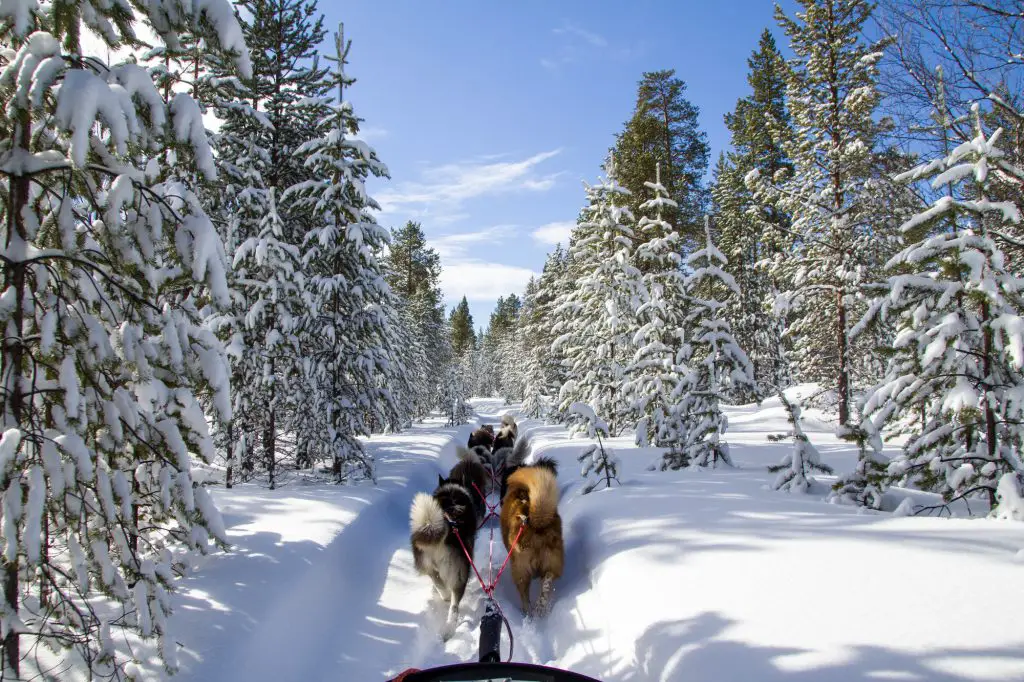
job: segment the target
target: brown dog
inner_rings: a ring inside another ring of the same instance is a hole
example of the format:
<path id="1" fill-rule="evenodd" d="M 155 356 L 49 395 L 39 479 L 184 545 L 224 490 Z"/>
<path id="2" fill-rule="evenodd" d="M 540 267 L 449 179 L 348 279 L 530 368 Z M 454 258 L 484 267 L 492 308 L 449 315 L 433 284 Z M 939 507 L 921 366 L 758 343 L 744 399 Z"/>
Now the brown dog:
<path id="1" fill-rule="evenodd" d="M 561 519 L 557 509 L 559 494 L 557 482 L 557 463 L 548 458 L 540 458 L 535 463 L 519 467 L 509 478 L 507 492 L 502 502 L 501 521 L 502 537 L 507 550 L 511 550 L 510 567 L 513 581 L 519 593 L 524 614 L 542 616 L 549 613 L 553 582 L 562 575 L 564 563 L 564 550 Z M 541 580 L 540 592 L 535 609 L 530 609 L 530 584 L 535 577 Z M 518 535 L 518 542 L 511 548 Z"/>
<path id="2" fill-rule="evenodd" d="M 467 447 L 471 449 L 477 446 L 483 446 L 490 450 L 494 441 L 494 433 L 493 426 L 489 424 L 485 424 L 470 434 Z"/>

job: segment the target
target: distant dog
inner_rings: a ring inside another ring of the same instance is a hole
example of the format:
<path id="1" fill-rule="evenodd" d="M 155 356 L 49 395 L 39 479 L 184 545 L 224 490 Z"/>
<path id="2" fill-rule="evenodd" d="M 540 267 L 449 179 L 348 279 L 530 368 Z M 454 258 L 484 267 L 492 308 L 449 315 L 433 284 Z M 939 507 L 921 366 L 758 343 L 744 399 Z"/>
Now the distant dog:
<path id="1" fill-rule="evenodd" d="M 470 434 L 467 446 L 472 449 L 477 446 L 483 446 L 489 449 L 492 447 L 494 440 L 494 431 L 493 426 L 489 424 L 485 424 Z"/>
<path id="2" fill-rule="evenodd" d="M 518 435 L 518 426 L 513 416 L 509 414 L 505 414 L 501 419 L 501 423 L 502 427 L 506 428 L 511 429 L 512 433 L 514 437 Z"/>
<path id="3" fill-rule="evenodd" d="M 450 603 L 442 638 L 446 640 L 453 634 L 458 621 L 459 609 L 470 576 L 471 566 L 466 554 L 473 556 L 477 526 L 477 508 L 474 502 L 474 493 L 468 490 L 460 483 L 444 479 L 439 476 L 439 485 L 432 494 L 416 493 L 410 511 L 411 545 L 416 569 L 420 574 L 429 576 L 439 596 Z"/>
<path id="4" fill-rule="evenodd" d="M 564 548 L 561 519 L 557 509 L 559 494 L 556 462 L 549 458 L 540 458 L 532 464 L 519 466 L 508 478 L 508 489 L 502 503 L 501 524 L 502 536 L 506 549 L 510 551 L 510 569 L 513 581 L 520 596 L 523 613 L 527 615 L 544 616 L 550 611 L 553 581 L 561 577 L 564 565 Z M 530 584 L 536 577 L 542 582 L 535 608 L 531 609 L 530 596 Z M 518 535 L 518 542 L 512 547 Z"/>
<path id="5" fill-rule="evenodd" d="M 462 486 L 471 493 L 476 510 L 478 523 L 482 519 L 486 511 L 486 501 L 484 497 L 487 493 L 490 478 L 483 459 L 489 454 L 484 447 L 479 445 L 471 449 L 457 447 L 457 454 L 459 461 L 451 470 L 448 475 L 447 482 L 456 483 Z M 445 481 L 439 477 L 439 486 Z"/>
<path id="6" fill-rule="evenodd" d="M 517 435 L 516 427 L 502 426 L 498 431 L 495 436 L 492 447 L 492 453 L 501 449 L 511 447 L 514 445 Z"/>

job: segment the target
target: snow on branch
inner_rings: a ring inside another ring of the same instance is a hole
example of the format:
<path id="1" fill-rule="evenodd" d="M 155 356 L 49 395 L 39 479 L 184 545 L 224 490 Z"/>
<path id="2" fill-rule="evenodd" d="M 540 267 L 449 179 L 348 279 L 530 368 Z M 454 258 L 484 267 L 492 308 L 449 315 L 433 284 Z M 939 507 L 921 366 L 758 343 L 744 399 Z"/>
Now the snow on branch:
<path id="1" fill-rule="evenodd" d="M 820 455 L 803 430 L 801 423 L 801 407 L 789 401 L 781 390 L 778 395 L 788 414 L 788 420 L 791 425 L 791 431 L 785 434 L 775 434 L 767 436 L 770 441 L 777 442 L 787 439 L 793 439 L 793 450 L 785 455 L 779 465 L 768 467 L 769 471 L 778 474 L 773 484 L 773 490 L 806 493 L 814 481 L 810 474 L 815 470 L 825 473 L 832 473 L 832 468 L 820 462 Z"/>

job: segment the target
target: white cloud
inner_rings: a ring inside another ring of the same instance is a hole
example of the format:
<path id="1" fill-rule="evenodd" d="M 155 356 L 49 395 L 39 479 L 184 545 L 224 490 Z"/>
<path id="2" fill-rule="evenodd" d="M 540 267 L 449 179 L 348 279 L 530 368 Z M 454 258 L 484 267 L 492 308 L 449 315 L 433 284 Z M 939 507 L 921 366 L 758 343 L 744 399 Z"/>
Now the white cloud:
<path id="1" fill-rule="evenodd" d="M 480 261 L 466 261 L 453 263 L 442 263 L 442 272 L 440 278 L 440 285 L 447 301 L 460 301 L 463 295 L 470 301 L 483 301 L 492 302 L 498 298 L 514 292 L 523 292 L 530 277 L 539 275 L 527 268 Z"/>
<path id="2" fill-rule="evenodd" d="M 536 229 L 531 232 L 531 237 L 540 244 L 553 246 L 560 243 L 564 246 L 568 245 L 570 235 L 572 230 L 576 224 L 574 221 L 559 221 L 546 224 Z"/>
<path id="3" fill-rule="evenodd" d="M 587 61 L 592 62 L 596 60 L 626 60 L 636 57 L 640 52 L 639 48 L 616 46 L 605 36 L 572 23 L 566 22 L 562 27 L 552 29 L 552 33 L 561 37 L 555 54 L 540 58 L 540 65 L 550 71 L 558 71 L 561 67 Z"/>
<path id="4" fill-rule="evenodd" d="M 428 238 L 429 245 L 437 251 L 443 261 L 454 262 L 464 260 L 475 260 L 470 250 L 473 246 L 482 245 L 484 249 L 502 242 L 502 236 L 517 226 L 511 225 L 497 225 L 485 229 L 473 232 L 455 233 Z"/>
<path id="5" fill-rule="evenodd" d="M 373 126 L 367 126 L 361 128 L 358 134 L 358 138 L 364 141 L 368 142 L 381 139 L 389 136 L 389 131 L 385 128 Z"/>
<path id="6" fill-rule="evenodd" d="M 599 34 L 582 28 L 573 24 L 566 23 L 562 28 L 553 29 L 553 33 L 563 35 L 572 35 L 578 37 L 592 46 L 601 48 L 609 46 L 608 40 L 603 36 Z"/>
<path id="7" fill-rule="evenodd" d="M 458 207 L 466 200 L 483 196 L 524 190 L 543 191 L 550 188 L 559 174 L 536 175 L 536 166 L 558 154 L 562 151 L 557 149 L 539 153 L 520 161 L 452 163 L 425 169 L 421 174 L 422 180 L 413 182 L 404 182 L 378 192 L 375 198 L 381 206 L 381 212 L 387 214 L 402 212 L 407 214 L 433 206 L 443 206 L 449 212 Z"/>

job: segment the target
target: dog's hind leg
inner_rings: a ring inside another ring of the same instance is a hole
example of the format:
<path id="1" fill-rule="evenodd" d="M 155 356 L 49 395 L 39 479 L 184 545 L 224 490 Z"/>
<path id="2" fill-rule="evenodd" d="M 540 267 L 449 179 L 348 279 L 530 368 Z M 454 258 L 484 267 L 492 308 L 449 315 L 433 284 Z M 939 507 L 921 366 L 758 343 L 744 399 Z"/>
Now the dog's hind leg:
<path id="1" fill-rule="evenodd" d="M 552 574 L 548 573 L 542 577 L 540 591 L 536 607 L 536 614 L 540 617 L 546 616 L 550 612 L 554 578 Z"/>
<path id="2" fill-rule="evenodd" d="M 460 604 L 465 592 L 468 580 L 468 570 L 460 570 L 455 583 L 452 587 L 450 598 L 449 610 L 446 623 L 441 637 L 446 641 L 453 635 L 458 623 L 459 611 Z"/>
<path id="3" fill-rule="evenodd" d="M 517 570 L 517 564 L 514 562 L 511 567 L 513 581 L 519 594 L 521 602 L 521 609 L 524 616 L 530 615 L 530 597 L 529 597 L 531 577 L 528 567 L 523 569 Z"/>
<path id="4" fill-rule="evenodd" d="M 445 601 L 449 601 L 451 597 L 450 593 L 437 571 L 432 571 L 431 577 L 435 591 L 440 598 Z"/>

